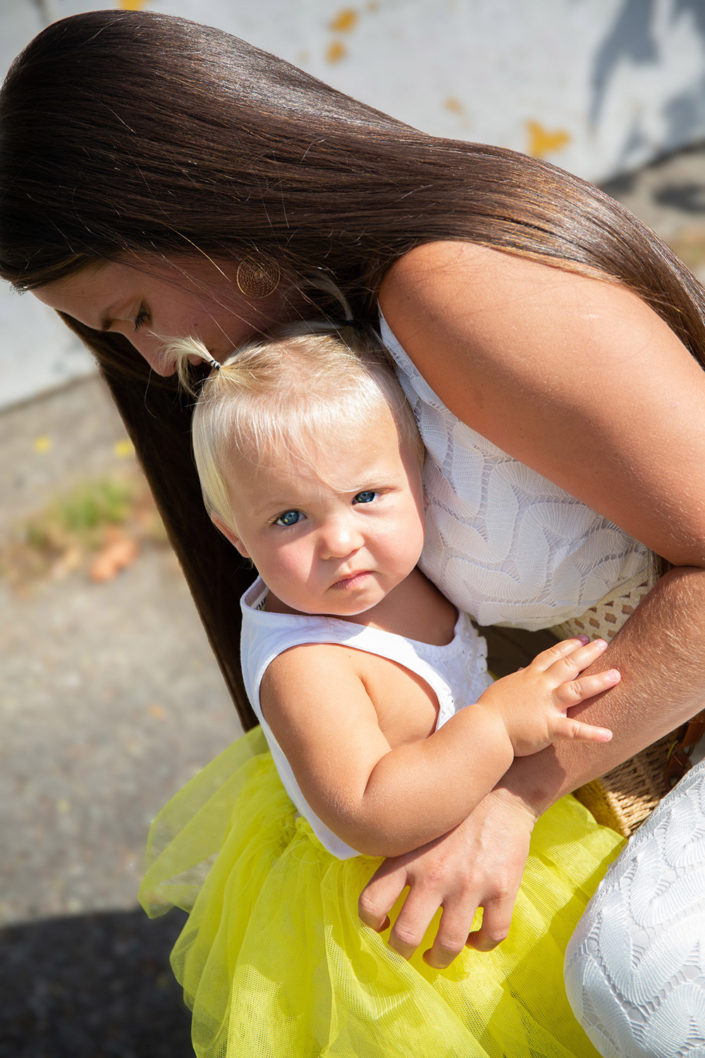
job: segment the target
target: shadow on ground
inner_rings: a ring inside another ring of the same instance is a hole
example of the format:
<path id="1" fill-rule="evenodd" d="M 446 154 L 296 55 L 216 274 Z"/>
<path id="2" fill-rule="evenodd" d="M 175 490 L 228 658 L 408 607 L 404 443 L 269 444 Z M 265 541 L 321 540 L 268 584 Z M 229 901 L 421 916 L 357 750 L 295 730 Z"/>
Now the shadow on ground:
<path id="1" fill-rule="evenodd" d="M 177 913 L 151 923 L 141 910 L 118 913 L 106 913 L 41 920 L 0 931 L 0 943 L 5 977 L 0 1015 L 0 1058 L 191 1058 L 189 1016 L 168 966 L 168 954 L 182 923 Z"/>

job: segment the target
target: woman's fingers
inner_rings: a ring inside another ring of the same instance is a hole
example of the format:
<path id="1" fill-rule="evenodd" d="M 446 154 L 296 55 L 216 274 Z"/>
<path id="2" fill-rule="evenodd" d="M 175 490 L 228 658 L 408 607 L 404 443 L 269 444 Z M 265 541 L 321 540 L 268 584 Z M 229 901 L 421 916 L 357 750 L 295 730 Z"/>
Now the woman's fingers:
<path id="1" fill-rule="evenodd" d="M 412 853 L 385 862 L 371 879 L 359 899 L 360 918 L 377 932 L 386 928 L 393 908 L 405 888 L 409 890 L 390 935 L 389 945 L 408 959 L 420 945 L 438 909 L 444 910 L 431 948 L 424 955 L 427 962 L 437 968 L 448 967 L 466 944 L 488 951 L 502 941 L 507 933 L 528 852 L 530 835 L 535 819 L 534 811 L 506 791 L 499 789 L 486 797 L 465 822 L 445 836 Z M 482 926 L 477 932 L 471 932 L 478 905 L 485 908 Z"/>
<path id="2" fill-rule="evenodd" d="M 421 944 L 431 922 L 439 907 L 439 895 L 435 889 L 418 884 L 411 889 L 391 931 L 389 939 L 389 946 L 405 958 L 409 959 Z M 449 964 L 462 948 L 462 943 L 454 954 L 450 955 L 445 966 Z"/>
<path id="3" fill-rule="evenodd" d="M 404 868 L 395 866 L 395 860 L 388 860 L 377 870 L 360 895 L 358 902 L 358 914 L 363 923 L 377 932 L 382 932 L 390 926 L 389 914 L 407 884 L 407 873 Z"/>
<path id="4" fill-rule="evenodd" d="M 509 931 L 514 904 L 516 897 L 516 892 L 512 892 L 511 898 L 507 895 L 491 901 L 487 901 L 483 910 L 482 924 L 479 929 L 471 932 L 466 941 L 467 946 L 481 952 L 488 952 L 492 950 L 506 938 Z"/>
<path id="5" fill-rule="evenodd" d="M 468 821 L 454 831 L 414 852 L 384 863 L 363 890 L 358 903 L 360 918 L 366 924 L 380 933 L 389 926 L 391 911 L 405 888 L 409 889 L 391 930 L 388 942 L 390 947 L 406 958 L 410 958 L 421 944 L 439 908 L 445 908 L 434 944 L 436 962 L 431 965 L 448 966 L 464 947 L 477 905 L 476 893 L 483 888 L 474 883 L 473 856 L 468 850 L 464 831 Z"/>
<path id="6" fill-rule="evenodd" d="M 468 939 L 473 933 L 468 934 L 469 925 L 473 922 L 477 909 L 477 902 L 467 897 L 461 904 L 448 906 L 444 908 L 438 931 L 431 949 L 425 952 L 423 956 L 425 962 L 432 967 L 438 969 L 446 969 L 469 943 Z"/>

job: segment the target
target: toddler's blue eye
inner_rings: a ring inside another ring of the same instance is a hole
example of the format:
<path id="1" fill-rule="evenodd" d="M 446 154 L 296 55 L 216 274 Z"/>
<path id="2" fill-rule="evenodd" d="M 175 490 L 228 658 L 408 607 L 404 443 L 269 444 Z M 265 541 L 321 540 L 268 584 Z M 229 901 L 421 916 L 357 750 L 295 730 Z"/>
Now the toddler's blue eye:
<path id="1" fill-rule="evenodd" d="M 353 503 L 369 503 L 374 501 L 378 494 L 374 491 L 370 490 L 364 490 L 356 495 L 354 498 Z"/>
<path id="2" fill-rule="evenodd" d="M 297 524 L 304 517 L 301 511 L 295 510 L 290 510 L 285 512 L 276 519 L 275 524 L 286 527 Z"/>

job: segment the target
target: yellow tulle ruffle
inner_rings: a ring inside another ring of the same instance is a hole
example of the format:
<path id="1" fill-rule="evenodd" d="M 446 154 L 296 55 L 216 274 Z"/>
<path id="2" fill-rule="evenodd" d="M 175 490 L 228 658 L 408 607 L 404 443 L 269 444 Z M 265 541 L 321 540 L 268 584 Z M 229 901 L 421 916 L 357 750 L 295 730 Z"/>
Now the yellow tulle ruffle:
<path id="1" fill-rule="evenodd" d="M 152 826 L 140 899 L 149 915 L 160 915 L 174 905 L 190 913 L 172 954 L 172 966 L 193 1014 L 193 1045 L 198 1058 L 541 1058 L 591 1058 L 597 1054 L 574 1019 L 564 995 L 562 969 L 565 946 L 586 903 L 621 843 L 616 834 L 599 827 L 573 797 L 561 800 L 538 822 L 509 937 L 491 954 L 464 951 L 448 971 L 434 971 L 417 955 L 408 963 L 389 949 L 384 938 L 361 925 L 356 912 L 358 895 L 381 861 L 364 856 L 340 862 L 324 849 L 294 809 L 282 787 L 259 727 L 222 753 L 169 802 Z M 423 950 L 431 945 L 432 926 Z"/>

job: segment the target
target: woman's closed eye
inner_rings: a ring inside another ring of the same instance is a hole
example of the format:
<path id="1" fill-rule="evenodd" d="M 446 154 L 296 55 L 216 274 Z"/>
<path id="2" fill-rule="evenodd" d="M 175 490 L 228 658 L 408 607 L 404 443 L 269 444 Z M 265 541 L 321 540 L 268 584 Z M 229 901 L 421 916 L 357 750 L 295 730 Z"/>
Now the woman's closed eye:
<path id="1" fill-rule="evenodd" d="M 137 331 L 143 326 L 151 322 L 151 314 L 146 305 L 141 304 L 134 320 L 134 330 Z"/>
<path id="2" fill-rule="evenodd" d="M 286 527 L 292 526 L 304 519 L 305 515 L 301 511 L 293 509 L 284 512 L 277 518 L 275 519 L 274 524 L 279 526 Z"/>

